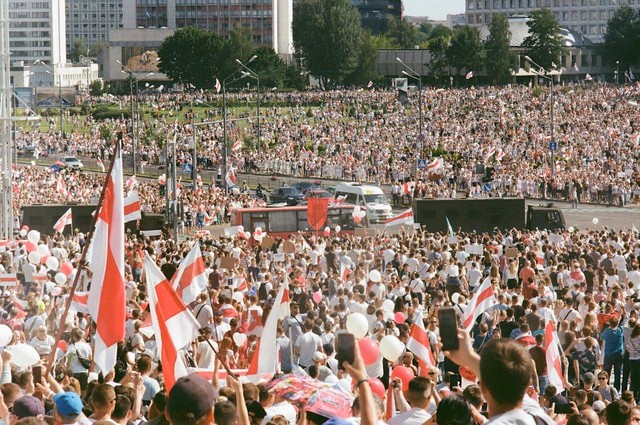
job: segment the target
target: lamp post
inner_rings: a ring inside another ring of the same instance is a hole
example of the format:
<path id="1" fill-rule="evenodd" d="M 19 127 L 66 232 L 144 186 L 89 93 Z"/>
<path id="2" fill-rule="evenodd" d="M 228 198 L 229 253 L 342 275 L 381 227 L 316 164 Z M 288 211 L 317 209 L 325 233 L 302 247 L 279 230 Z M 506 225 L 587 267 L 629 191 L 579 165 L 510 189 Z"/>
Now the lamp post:
<path id="1" fill-rule="evenodd" d="M 550 72 L 535 62 L 528 56 L 524 56 L 524 59 L 528 61 L 535 66 L 542 70 L 546 75 L 535 72 L 533 72 L 537 75 L 550 81 L 550 87 L 551 91 L 550 96 L 550 136 L 551 140 L 549 145 L 551 153 L 551 176 L 555 178 L 555 150 L 556 149 L 552 148 L 554 141 L 554 94 L 553 77 L 549 76 Z"/>
<path id="2" fill-rule="evenodd" d="M 421 137 L 423 133 L 423 126 L 422 103 L 422 87 L 420 75 L 414 69 L 410 67 L 405 63 L 398 57 L 395 59 L 407 69 L 402 71 L 402 74 L 407 76 L 417 81 L 419 85 L 419 131 Z M 408 70 L 409 72 L 405 71 Z"/>
<path id="3" fill-rule="evenodd" d="M 115 61 L 122 67 L 121 72 L 129 75 L 130 89 L 131 132 L 132 148 L 131 147 L 132 154 L 132 174 L 135 175 L 137 171 L 136 161 L 137 135 L 137 130 L 138 124 L 137 120 L 138 106 L 138 82 L 141 81 L 154 74 L 152 71 L 139 78 L 135 79 L 134 76 L 134 71 L 127 67 L 118 60 Z M 134 82 L 136 87 L 136 97 L 134 98 Z M 134 113 L 134 100 L 135 100 L 136 109 Z"/>
<path id="4" fill-rule="evenodd" d="M 227 170 L 228 157 L 227 134 L 227 117 L 226 94 L 226 88 L 227 82 L 236 76 L 236 71 L 225 78 L 224 77 L 222 85 L 223 97 L 223 162 L 223 168 L 222 179 L 226 180 Z M 245 73 L 229 82 L 231 84 L 242 79 L 248 75 Z M 228 186 L 225 181 L 223 185 L 226 193 L 228 193 Z"/>
<path id="5" fill-rule="evenodd" d="M 260 102 L 261 98 L 260 87 L 260 79 L 257 73 L 252 70 L 247 66 L 257 58 L 257 55 L 253 55 L 245 65 L 238 59 L 235 60 L 239 65 L 247 71 L 247 76 L 254 78 L 257 82 L 257 141 L 257 152 L 259 153 L 260 149 L 261 141 Z"/>
<path id="6" fill-rule="evenodd" d="M 619 83 L 619 61 L 616 61 L 616 68 L 615 77 L 616 85 L 620 84 Z"/>
<path id="7" fill-rule="evenodd" d="M 36 60 L 33 64 L 38 64 L 43 66 L 51 70 L 46 72 L 53 76 L 55 86 L 56 74 L 58 74 L 58 83 L 59 105 L 60 134 L 64 138 L 63 127 L 63 109 L 62 86 L 62 76 L 60 72 L 56 72 L 54 68 L 45 63 L 40 60 Z"/>

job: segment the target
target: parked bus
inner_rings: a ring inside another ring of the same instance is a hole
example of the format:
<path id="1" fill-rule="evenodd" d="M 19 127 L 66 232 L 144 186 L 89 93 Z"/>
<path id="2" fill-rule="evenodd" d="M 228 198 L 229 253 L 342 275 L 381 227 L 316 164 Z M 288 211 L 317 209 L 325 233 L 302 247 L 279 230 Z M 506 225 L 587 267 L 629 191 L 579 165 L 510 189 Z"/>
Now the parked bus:
<path id="1" fill-rule="evenodd" d="M 288 206 L 286 207 L 268 207 L 242 208 L 232 209 L 230 213 L 231 217 L 231 226 L 237 226 L 242 225 L 246 231 L 253 232 L 257 227 L 261 227 L 266 233 L 275 238 L 284 238 L 293 233 L 300 231 L 314 231 L 307 219 L 307 206 Z M 341 228 L 341 232 L 352 233 L 356 225 L 352 216 L 354 205 L 344 204 L 334 207 L 328 208 L 327 215 L 327 219 L 320 232 L 327 226 L 333 232 L 338 224 Z"/>

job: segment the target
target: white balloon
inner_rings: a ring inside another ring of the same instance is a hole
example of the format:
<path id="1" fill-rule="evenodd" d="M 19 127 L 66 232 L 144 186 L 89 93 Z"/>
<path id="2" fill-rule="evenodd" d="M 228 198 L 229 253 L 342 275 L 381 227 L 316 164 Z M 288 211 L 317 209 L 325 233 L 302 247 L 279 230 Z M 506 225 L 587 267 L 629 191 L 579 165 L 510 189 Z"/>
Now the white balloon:
<path id="1" fill-rule="evenodd" d="M 347 316 L 346 325 L 347 330 L 351 333 L 357 338 L 363 338 L 367 334 L 369 326 L 368 320 L 363 314 L 359 313 L 353 313 Z"/>
<path id="2" fill-rule="evenodd" d="M 55 275 L 54 279 L 57 284 L 61 285 L 65 283 L 66 283 L 67 278 L 65 274 L 60 272 L 59 272 Z"/>
<path id="3" fill-rule="evenodd" d="M 392 335 L 387 335 L 383 337 L 379 344 L 380 353 L 388 360 L 393 362 L 397 361 L 402 354 L 404 350 L 404 345 L 396 336 Z"/>
<path id="4" fill-rule="evenodd" d="M 30 367 L 34 365 L 40 361 L 40 357 L 36 350 L 32 346 L 28 344 L 19 344 L 12 347 L 12 357 L 11 361 L 17 366 L 21 368 L 25 368 Z"/>
<path id="5" fill-rule="evenodd" d="M 5 346 L 11 341 L 12 337 L 12 330 L 6 325 L 2 324 L 1 326 L 0 324 L 0 346 Z"/>
<path id="6" fill-rule="evenodd" d="M 50 251 L 47 245 L 43 244 L 41 244 L 37 246 L 37 251 L 41 256 L 45 256 L 50 255 Z"/>
<path id="7" fill-rule="evenodd" d="M 592 220 L 592 223 L 595 225 L 597 225 L 599 221 L 600 220 L 596 217 L 595 216 Z"/>
<path id="8" fill-rule="evenodd" d="M 335 225 L 335 232 L 338 233 L 341 231 L 341 226 L 337 225 L 336 227 Z"/>
<path id="9" fill-rule="evenodd" d="M 21 237 L 25 237 L 27 235 L 27 231 L 23 229 L 21 229 L 19 233 Z"/>
<path id="10" fill-rule="evenodd" d="M 392 313 L 394 309 L 395 305 L 395 304 L 392 300 L 388 299 L 386 299 L 382 304 L 382 308 L 385 312 Z"/>
<path id="11" fill-rule="evenodd" d="M 460 296 L 460 294 L 456 292 L 451 296 L 451 300 L 454 304 L 458 304 Z"/>
<path id="12" fill-rule="evenodd" d="M 234 333 L 233 336 L 233 340 L 238 347 L 243 346 L 247 339 L 247 337 L 245 334 L 239 333 Z"/>
<path id="13" fill-rule="evenodd" d="M 36 244 L 39 242 L 40 238 L 40 232 L 39 232 L 35 230 L 30 230 L 27 234 L 27 239 L 34 244 Z"/>
<path id="14" fill-rule="evenodd" d="M 244 235 L 246 239 L 249 239 L 251 237 L 251 233 L 247 231 L 248 232 L 244 232 Z"/>
<path id="15" fill-rule="evenodd" d="M 254 231 L 257 234 L 261 234 L 262 232 L 262 228 L 259 226 L 257 226 Z"/>
<path id="16" fill-rule="evenodd" d="M 369 273 L 369 280 L 376 283 L 381 281 L 382 276 L 378 270 L 371 270 Z"/>
<path id="17" fill-rule="evenodd" d="M 52 256 L 48 258 L 46 262 L 46 266 L 51 270 L 57 270 L 59 266 L 59 260 L 55 257 Z"/>
<path id="18" fill-rule="evenodd" d="M 41 256 L 37 251 L 33 251 L 28 254 L 28 261 L 34 264 L 39 264 L 41 260 Z"/>
<path id="19" fill-rule="evenodd" d="M 328 226 L 324 228 L 324 232 L 330 232 L 330 228 Z"/>
<path id="20" fill-rule="evenodd" d="M 572 226 L 570 226 L 566 229 L 571 233 L 575 232 L 574 231 L 574 227 Z"/>
<path id="21" fill-rule="evenodd" d="M 364 218 L 366 216 L 366 212 L 364 211 L 360 211 L 358 215 L 359 215 L 360 218 Z"/>
<path id="22" fill-rule="evenodd" d="M 238 231 L 241 233 L 244 233 L 244 229 L 243 225 L 239 225 L 238 227 Z"/>
<path id="23" fill-rule="evenodd" d="M 244 297 L 242 292 L 234 292 L 232 296 L 232 299 L 240 303 L 243 301 Z"/>
<path id="24" fill-rule="evenodd" d="M 351 214 L 355 215 L 358 214 L 361 210 L 359 205 L 355 205 L 357 206 L 354 206 L 353 213 Z"/>

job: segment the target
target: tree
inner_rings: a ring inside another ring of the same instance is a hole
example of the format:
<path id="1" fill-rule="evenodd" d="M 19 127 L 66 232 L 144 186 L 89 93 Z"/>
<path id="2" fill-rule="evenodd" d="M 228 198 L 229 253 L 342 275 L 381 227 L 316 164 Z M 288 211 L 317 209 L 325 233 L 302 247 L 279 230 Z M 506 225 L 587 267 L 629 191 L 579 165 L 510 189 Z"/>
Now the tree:
<path id="1" fill-rule="evenodd" d="M 355 70 L 358 65 L 364 34 L 360 21 L 360 16 L 356 9 L 351 5 L 350 0 L 300 0 L 295 7 L 292 24 L 294 45 L 303 66 L 314 76 L 318 77 L 323 87 L 335 85 Z"/>
<path id="2" fill-rule="evenodd" d="M 625 70 L 637 63 L 640 58 L 640 13 L 626 5 L 616 10 L 607 23 L 606 32 L 604 36 L 604 47 L 603 51 L 605 60 L 610 64 L 615 64 L 618 60 L 620 63 L 619 70 Z M 620 81 L 623 81 L 621 77 Z"/>
<path id="3" fill-rule="evenodd" d="M 88 51 L 86 42 L 84 38 L 74 37 L 72 43 L 71 48 L 69 52 L 69 59 L 74 63 L 80 62 L 80 57 L 87 56 Z"/>
<path id="4" fill-rule="evenodd" d="M 286 77 L 286 65 L 282 59 L 277 54 L 273 48 L 264 46 L 255 50 L 254 53 L 257 57 L 253 63 L 249 65 L 260 78 L 262 90 L 267 90 L 273 87 L 284 88 Z"/>
<path id="5" fill-rule="evenodd" d="M 226 43 L 221 37 L 214 33 L 193 27 L 180 28 L 172 35 L 166 38 L 158 51 L 160 62 L 158 68 L 176 83 L 191 84 L 197 88 L 210 89 L 214 87 L 216 76 L 222 81 L 220 65 Z"/>
<path id="6" fill-rule="evenodd" d="M 447 49 L 446 55 L 450 65 L 456 69 L 458 73 L 462 70 L 479 72 L 482 68 L 484 47 L 480 38 L 480 32 L 478 28 L 465 25 L 454 27 L 450 43 Z"/>
<path id="7" fill-rule="evenodd" d="M 228 42 L 227 42 L 224 50 L 223 59 L 224 63 L 222 75 L 229 75 L 240 68 L 236 61 L 236 58 L 245 63 L 255 54 L 256 46 L 252 39 L 251 29 L 242 25 L 236 25 L 230 33 Z"/>
<path id="8" fill-rule="evenodd" d="M 396 18 L 389 14 L 388 23 L 389 21 L 389 30 L 387 35 L 391 38 L 395 40 L 400 49 L 412 49 L 418 44 L 418 40 L 416 28 L 405 20 Z"/>
<path id="9" fill-rule="evenodd" d="M 485 43 L 485 52 L 486 56 L 485 63 L 485 68 L 489 77 L 494 84 L 505 84 L 511 82 L 511 56 L 510 47 L 511 33 L 509 29 L 508 19 L 505 14 L 499 14 L 494 16 L 489 26 L 489 35 Z"/>
<path id="10" fill-rule="evenodd" d="M 357 85 L 364 85 L 371 81 L 375 80 L 379 78 L 376 67 L 377 63 L 377 52 L 380 47 L 378 44 L 382 41 L 386 41 L 387 38 L 383 36 L 374 36 L 369 34 L 365 34 L 364 41 L 360 52 L 358 65 L 354 71 L 347 77 L 346 82 Z"/>
<path id="11" fill-rule="evenodd" d="M 552 13 L 549 9 L 543 8 L 532 12 L 527 23 L 529 34 L 523 41 L 523 45 L 526 49 L 526 54 L 542 67 L 549 69 L 554 62 L 558 63 L 561 54 L 563 50 L 562 46 L 563 38 L 561 34 L 560 28 Z"/>
<path id="12" fill-rule="evenodd" d="M 431 76 L 437 81 L 439 80 L 447 73 L 448 63 L 446 55 L 451 37 L 451 30 L 443 25 L 439 25 L 434 27 L 428 40 L 428 49 L 431 55 L 431 60 L 429 65 Z"/>

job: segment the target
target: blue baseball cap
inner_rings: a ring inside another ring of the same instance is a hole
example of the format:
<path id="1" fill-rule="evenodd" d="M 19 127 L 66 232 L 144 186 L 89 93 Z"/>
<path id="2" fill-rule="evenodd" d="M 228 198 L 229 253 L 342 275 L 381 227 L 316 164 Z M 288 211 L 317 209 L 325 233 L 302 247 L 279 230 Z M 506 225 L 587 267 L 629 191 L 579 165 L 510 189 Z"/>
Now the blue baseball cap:
<path id="1" fill-rule="evenodd" d="M 63 393 L 60 393 L 54 396 L 53 399 L 56 408 L 59 414 L 63 416 L 68 418 L 77 416 L 82 413 L 83 404 L 81 400 L 77 394 L 73 392 L 67 392 Z"/>

